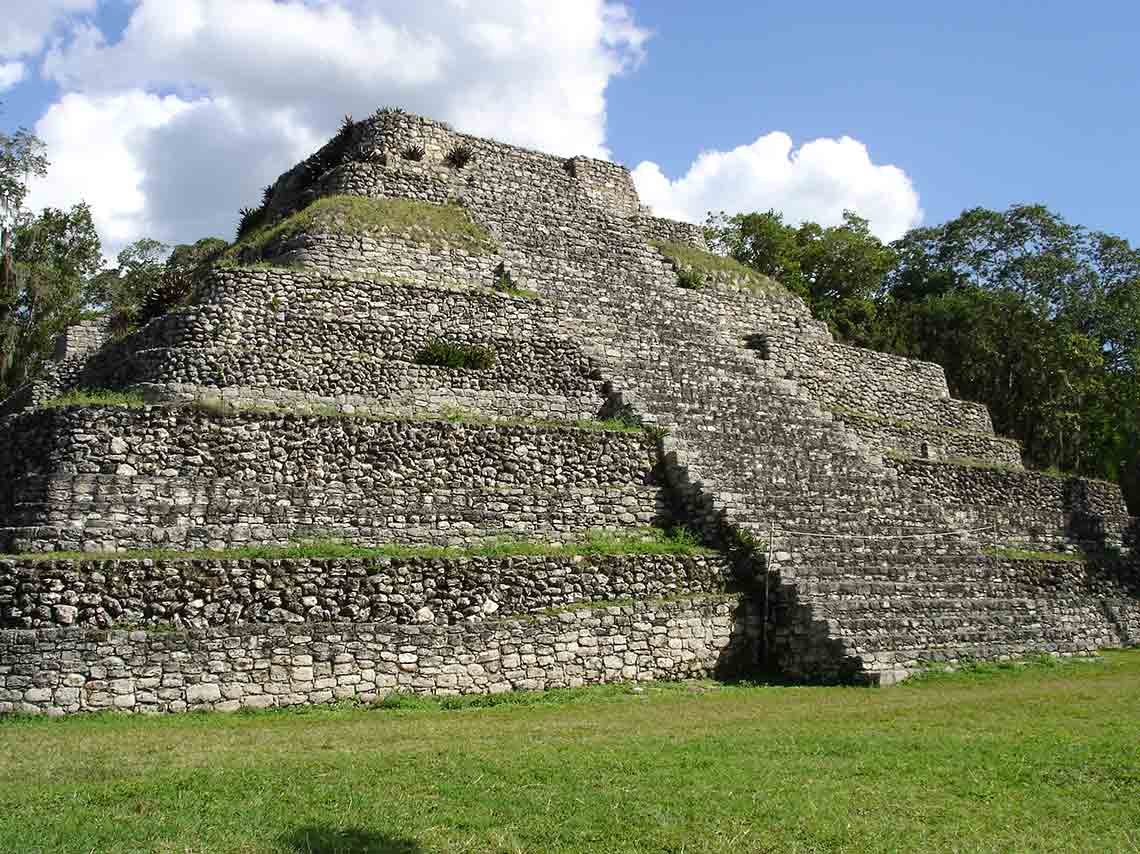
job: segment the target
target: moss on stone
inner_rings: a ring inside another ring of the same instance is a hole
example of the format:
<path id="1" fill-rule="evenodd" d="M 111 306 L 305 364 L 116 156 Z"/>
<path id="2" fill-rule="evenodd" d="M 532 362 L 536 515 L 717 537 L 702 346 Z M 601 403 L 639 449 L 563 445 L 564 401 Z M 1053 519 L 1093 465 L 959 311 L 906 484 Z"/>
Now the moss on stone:
<path id="1" fill-rule="evenodd" d="M 1027 550 L 1003 547 L 999 548 L 985 548 L 984 553 L 988 556 L 1011 560 L 1030 561 L 1076 562 L 1086 560 L 1087 556 L 1082 552 L 1071 553 L 1067 552 L 1054 552 Z"/>
<path id="2" fill-rule="evenodd" d="M 195 550 L 187 551 L 156 549 L 101 553 L 57 552 L 0 556 L 3 561 L 40 561 L 62 560 L 85 561 L 160 560 L 271 560 L 392 558 L 413 559 L 481 557 L 621 555 L 712 555 L 716 551 L 702 545 L 685 529 L 631 528 L 618 533 L 609 531 L 592 531 L 577 541 L 555 543 L 527 540 L 493 539 L 483 544 L 462 548 L 392 544 L 377 546 L 362 546 L 336 541 L 299 542 L 288 546 L 252 546 L 221 550 Z"/>
<path id="3" fill-rule="evenodd" d="M 136 392 L 93 389 L 75 389 L 39 404 L 40 409 L 54 409 L 58 408 L 112 406 L 130 408 L 144 408 L 147 404 L 143 397 Z"/>
<path id="4" fill-rule="evenodd" d="M 717 255 L 689 244 L 669 241 L 653 240 L 650 244 L 660 251 L 678 273 L 682 286 L 692 289 L 697 289 L 707 283 L 708 277 L 719 278 L 730 277 L 740 285 L 762 295 L 785 290 L 779 283 L 730 257 Z M 694 286 L 694 281 L 700 281 L 702 285 Z"/>
<path id="5" fill-rule="evenodd" d="M 271 242 L 303 233 L 325 233 L 358 235 L 386 231 L 396 234 L 407 240 L 438 248 L 446 244 L 474 255 L 495 255 L 499 250 L 498 244 L 484 228 L 473 221 L 465 209 L 455 204 L 438 204 L 406 199 L 380 199 L 351 195 L 335 195 L 318 199 L 280 222 L 257 230 L 226 252 L 225 260 L 229 262 L 252 255 L 260 255 Z"/>

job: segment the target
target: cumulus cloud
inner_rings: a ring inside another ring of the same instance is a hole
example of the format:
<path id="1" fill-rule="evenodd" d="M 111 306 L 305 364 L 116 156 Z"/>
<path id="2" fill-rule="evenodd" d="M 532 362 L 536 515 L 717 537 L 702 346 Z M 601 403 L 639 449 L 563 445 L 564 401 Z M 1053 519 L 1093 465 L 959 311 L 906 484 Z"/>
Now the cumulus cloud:
<path id="1" fill-rule="evenodd" d="M 66 205 L 81 197 L 90 203 L 109 252 L 143 235 L 180 243 L 208 235 L 231 236 L 239 207 L 258 203 L 261 188 L 332 135 L 345 111 L 363 117 L 382 104 L 394 104 L 453 123 L 462 130 L 560 154 L 606 156 L 606 88 L 614 76 L 641 63 L 648 37 L 625 6 L 615 0 L 437 0 L 431 3 L 364 0 L 131 0 L 126 28 L 113 43 L 92 22 L 96 0 L 34 0 L 7 17 L 0 41 L 0 87 L 33 64 L 65 93 L 34 128 L 48 144 L 52 166 L 48 178 L 33 187 L 30 204 Z M 654 162 L 643 162 L 633 173 L 644 200 L 661 214 L 701 222 L 707 210 L 781 209 L 791 218 L 838 222 L 845 207 L 869 217 L 877 235 L 894 238 L 921 217 L 915 190 L 901 169 L 873 163 L 865 147 L 851 138 L 814 140 L 795 149 L 787 134 L 773 133 L 732 151 L 702 153 L 682 177 L 670 180 Z"/>
<path id="2" fill-rule="evenodd" d="M 36 126 L 36 132 L 47 145 L 51 163 L 49 179 L 33 183 L 27 202 L 30 208 L 54 207 L 67 208 L 81 199 L 91 204 L 100 235 L 111 250 L 146 234 L 158 225 L 149 215 L 147 198 L 142 189 L 146 176 L 145 164 L 137 152 L 150 132 L 162 127 L 194 105 L 174 95 L 164 97 L 137 90 L 117 94 L 92 96 L 76 93 L 68 94 L 50 108 Z"/>
<path id="3" fill-rule="evenodd" d="M 870 220 L 872 231 L 883 240 L 894 240 L 922 220 L 918 194 L 908 176 L 896 166 L 875 164 L 864 144 L 849 137 L 816 139 L 795 148 L 792 139 L 785 133 L 775 131 L 730 151 L 707 151 L 700 154 L 681 178 L 669 179 L 655 162 L 641 162 L 632 173 L 642 200 L 661 216 L 702 223 L 709 211 L 732 213 L 773 209 L 783 212 L 789 222 L 812 220 L 827 226 L 841 223 L 844 209 L 851 209 Z"/>
<path id="4" fill-rule="evenodd" d="M 16 61 L 17 62 L 0 62 L 0 93 L 14 86 L 23 79 L 25 72 L 24 63 Z"/>
<path id="5" fill-rule="evenodd" d="M 544 0 L 444 0 L 433 4 L 348 0 L 178 0 L 138 0 L 120 40 L 110 44 L 93 24 L 79 20 L 45 55 L 41 72 L 68 92 L 35 129 L 48 142 L 54 166 L 40 198 L 70 192 L 88 197 L 109 240 L 149 233 L 178 242 L 232 231 L 238 205 L 256 203 L 263 186 L 331 136 L 345 111 L 362 116 L 388 103 L 452 122 L 460 129 L 562 154 L 605 155 L 605 88 L 613 76 L 641 61 L 647 36 L 622 5 L 604 0 L 552 4 Z M 91 152 L 81 158 L 84 167 L 64 172 L 62 162 L 86 142 L 85 127 L 95 123 L 107 134 L 99 149 L 111 156 L 95 168 Z M 136 119 L 118 108 L 125 97 L 147 107 Z M 113 188 L 119 180 L 129 189 L 119 197 Z"/>
<path id="6" fill-rule="evenodd" d="M 14 0 L 3 10 L 3 26 L 0 30 L 0 59 L 37 54 L 51 34 L 63 19 L 76 14 L 94 12 L 97 0 L 21 0 Z"/>

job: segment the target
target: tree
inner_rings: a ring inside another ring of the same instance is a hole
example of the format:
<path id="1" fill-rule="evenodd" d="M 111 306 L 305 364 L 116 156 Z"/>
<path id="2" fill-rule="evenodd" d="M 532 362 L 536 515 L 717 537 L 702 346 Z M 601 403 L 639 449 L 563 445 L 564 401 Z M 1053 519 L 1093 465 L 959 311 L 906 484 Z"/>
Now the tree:
<path id="1" fill-rule="evenodd" d="M 117 266 L 92 278 L 87 290 L 87 298 L 92 307 L 108 311 L 111 317 L 112 328 L 117 332 L 125 332 L 135 324 L 140 306 L 146 295 L 158 286 L 162 278 L 170 248 L 157 240 L 143 238 L 122 249 L 117 256 Z"/>
<path id="2" fill-rule="evenodd" d="M 12 255 L 15 232 L 24 216 L 23 205 L 31 178 L 45 176 L 48 166 L 45 144 L 25 129 L 21 128 L 11 135 L 0 132 L 0 254 L 3 260 L 3 266 L 0 272 L 0 312 L 2 312 L 15 287 L 12 280 L 14 275 Z"/>
<path id="3" fill-rule="evenodd" d="M 178 274 L 199 274 L 215 262 L 229 246 L 228 242 L 221 238 L 212 237 L 200 239 L 193 244 L 182 244 L 175 246 L 166 263 L 167 271 Z"/>
<path id="4" fill-rule="evenodd" d="M 14 233 L 13 272 L 0 305 L 0 392 L 5 393 L 32 376 L 49 353 L 55 337 L 77 320 L 89 301 L 88 284 L 103 264 L 100 243 L 88 205 L 81 203 L 66 211 L 48 208 L 35 217 L 24 216 Z"/>
<path id="5" fill-rule="evenodd" d="M 1030 462 L 1113 479 L 1135 470 L 1140 441 L 1137 402 L 1140 398 L 1140 253 L 1121 238 L 1074 225 L 1041 205 L 1016 205 L 1002 212 L 976 208 L 943 225 L 913 230 L 893 245 L 899 261 L 886 277 L 878 298 L 879 316 L 874 346 L 943 363 L 954 394 L 987 403 L 998 430 L 1021 439 Z M 1133 501 L 1140 501 L 1140 491 L 1129 490 Z"/>
<path id="6" fill-rule="evenodd" d="M 780 212 L 769 212 L 712 217 L 707 228 L 713 247 L 777 280 L 806 300 L 817 318 L 826 320 L 837 335 L 846 340 L 863 340 L 866 327 L 874 322 L 876 307 L 873 299 L 880 287 L 884 276 L 896 263 L 895 252 L 872 234 L 867 220 L 850 211 L 845 211 L 842 225 L 825 228 L 811 221 L 796 227 L 786 224 Z"/>

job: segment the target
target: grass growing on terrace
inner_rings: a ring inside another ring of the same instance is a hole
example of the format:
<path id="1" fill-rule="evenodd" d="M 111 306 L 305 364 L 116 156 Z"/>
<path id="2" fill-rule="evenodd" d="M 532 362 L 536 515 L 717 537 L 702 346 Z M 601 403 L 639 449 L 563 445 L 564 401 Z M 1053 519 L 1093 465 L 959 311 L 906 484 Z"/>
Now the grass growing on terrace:
<path id="1" fill-rule="evenodd" d="M 80 389 L 70 391 L 42 403 L 38 408 L 45 409 L 93 406 L 113 406 L 131 408 L 142 408 L 147 405 L 145 400 L 140 393 L 129 391 L 93 390 Z"/>
<path id="2" fill-rule="evenodd" d="M 419 852 L 787 852 L 1004 852 L 1137 851 L 1140 841 L 1140 651 L 1109 654 L 1102 663 L 994 667 L 924 679 L 889 690 L 728 686 L 705 683 L 646 686 L 638 695 L 621 685 L 463 702 L 493 707 L 446 710 L 451 701 L 393 701 L 390 709 L 327 708 L 252 714 L 139 718 L 107 717 L 0 721 L 5 773 L 0 780 L 0 850 L 26 852 L 241 852 L 245 854 Z"/>
<path id="3" fill-rule="evenodd" d="M 499 246 L 485 229 L 473 221 L 465 209 L 455 204 L 438 204 L 406 199 L 378 199 L 360 196 L 336 195 L 318 199 L 302 209 L 274 225 L 257 230 L 226 252 L 226 259 L 235 260 L 244 249 L 259 255 L 271 241 L 301 233 L 365 234 L 385 229 L 410 241 L 438 248 L 445 243 L 475 255 L 494 255 Z"/>
<path id="4" fill-rule="evenodd" d="M 1053 561 L 1068 562 L 1083 561 L 1089 558 L 1082 552 L 1069 553 L 1027 550 L 1013 548 L 995 547 L 985 549 L 984 553 L 990 556 L 1012 560 L 1035 561 Z"/>
<path id="5" fill-rule="evenodd" d="M 705 281 L 710 276 L 729 274 L 736 279 L 741 285 L 758 294 L 766 294 L 785 290 L 779 283 L 732 258 L 711 253 L 689 244 L 656 240 L 650 242 L 668 259 L 680 276 L 698 276 Z M 702 285 L 690 284 L 685 286 L 691 289 L 699 289 Z"/>
<path id="6" fill-rule="evenodd" d="M 375 546 L 359 546 L 336 541 L 320 541 L 281 546 L 249 546 L 221 551 L 203 550 L 180 551 L 159 549 L 100 553 L 54 552 L 7 556 L 0 555 L 0 559 L 40 560 L 223 559 L 325 559 L 352 558 L 448 558 L 479 557 L 665 554 L 682 555 L 711 554 L 715 551 L 705 547 L 686 529 L 633 528 L 617 532 L 594 530 L 579 540 L 562 543 L 522 540 L 497 539 L 469 547 L 455 548 L 398 544 Z"/>

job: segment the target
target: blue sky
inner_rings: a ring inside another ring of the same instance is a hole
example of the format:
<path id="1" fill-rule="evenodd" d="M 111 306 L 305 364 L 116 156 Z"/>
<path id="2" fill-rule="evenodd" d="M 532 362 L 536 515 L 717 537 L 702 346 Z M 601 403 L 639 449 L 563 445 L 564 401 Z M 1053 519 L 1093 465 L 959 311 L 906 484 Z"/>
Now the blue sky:
<path id="1" fill-rule="evenodd" d="M 1140 241 L 1140 53 L 1140 3 L 1099 0 L 1089 3 L 992 0 L 985 2 L 753 3 L 695 3 L 678 0 L 634 0 L 635 17 L 654 32 L 644 65 L 634 74 L 614 80 L 609 93 L 610 141 L 616 155 L 628 162 L 651 156 L 671 175 L 681 171 L 701 147 L 728 148 L 766 130 L 782 129 L 798 140 L 849 134 L 866 144 L 877 159 L 901 166 L 914 181 L 929 223 L 941 222 L 974 205 L 1001 208 L 1016 202 L 1044 202 L 1071 220 Z"/>
<path id="2" fill-rule="evenodd" d="M 1079 6 L 1057 2 L 803 4 L 638 0 L 622 4 L 591 0 L 556 7 L 534 0 L 438 0 L 419 9 L 384 0 L 143 0 L 44 0 L 30 12 L 24 0 L 0 0 L 14 35 L 0 35 L 0 66 L 19 62 L 24 78 L 3 92 L 3 127 L 32 126 L 48 141 L 56 167 L 32 203 L 64 204 L 79 194 L 94 204 L 101 232 L 112 248 L 146 233 L 174 242 L 230 229 L 234 210 L 332 131 L 340 115 L 394 102 L 453 122 L 461 128 L 560 153 L 602 153 L 633 167 L 643 198 L 661 213 L 697 220 L 710 208 L 786 210 L 790 218 L 835 222 L 843 207 L 857 207 L 888 240 L 916 223 L 939 223 L 970 207 L 1041 201 L 1071 220 L 1140 241 L 1139 117 L 1134 107 L 1140 72 L 1133 42 L 1140 29 L 1140 4 L 1102 1 Z"/>

